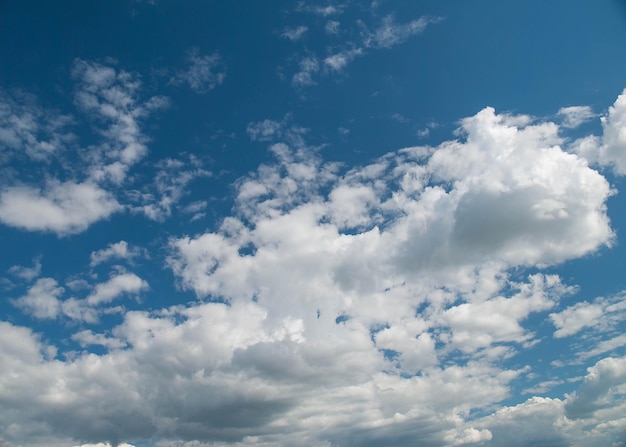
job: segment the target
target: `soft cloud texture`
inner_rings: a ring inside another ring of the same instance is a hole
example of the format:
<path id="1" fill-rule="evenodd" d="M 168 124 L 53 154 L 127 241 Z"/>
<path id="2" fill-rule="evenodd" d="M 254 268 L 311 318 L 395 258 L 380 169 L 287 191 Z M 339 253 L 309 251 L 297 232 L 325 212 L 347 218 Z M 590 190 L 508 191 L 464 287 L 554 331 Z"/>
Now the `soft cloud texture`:
<path id="1" fill-rule="evenodd" d="M 203 94 L 208 92 L 224 82 L 226 73 L 221 56 L 216 51 L 215 53 L 202 55 L 198 48 L 192 48 L 187 55 L 187 63 L 188 65 L 186 69 L 178 72 L 169 81 L 176 85 L 185 84 L 198 93 Z"/>
<path id="2" fill-rule="evenodd" d="M 124 296 L 137 297 L 151 290 L 147 281 L 117 265 L 107 280 L 90 277 L 85 290 L 70 297 L 54 278 L 40 278 L 12 303 L 35 319 L 67 318 L 74 326 L 68 339 L 75 350 L 62 352 L 31 330 L 9 322 L 0 323 L 0 400 L 13 410 L 0 413 L 0 427 L 7 442 L 34 445 L 109 445 L 151 439 L 158 445 L 265 445 L 269 446 L 390 445 L 398 446 L 515 445 L 610 445 L 622 441 L 626 360 L 611 350 L 623 345 L 619 336 L 596 343 L 596 355 L 610 354 L 591 365 L 577 390 L 561 398 L 533 396 L 518 406 L 501 404 L 533 369 L 522 357 L 545 338 L 527 322 L 532 318 L 552 321 L 561 340 L 587 328 L 603 317 L 618 323 L 623 298 L 602 299 L 561 308 L 561 300 L 577 291 L 553 273 L 523 269 L 545 268 L 592 253 L 615 241 L 605 205 L 612 192 L 604 176 L 576 153 L 568 151 L 558 123 L 536 121 L 525 115 L 500 114 L 488 107 L 461 121 L 455 139 L 432 146 L 409 147 L 388 153 L 364 165 L 350 168 L 321 159 L 319 149 L 306 143 L 307 129 L 291 124 L 291 117 L 250 123 L 246 130 L 253 141 L 267 144 L 273 159 L 235 182 L 233 211 L 216 228 L 191 235 L 174 235 L 167 241 L 165 262 L 181 289 L 191 291 L 197 299 L 188 303 L 130 311 L 116 305 Z M 185 163 L 169 158 L 160 165 L 162 194 L 176 202 L 185 183 Z M 92 252 L 89 267 L 138 255 L 124 240 Z M 117 129 L 111 134 L 130 135 L 124 146 L 113 138 L 111 158 L 123 161 L 125 148 L 138 148 L 140 133 Z M 101 67 L 82 74 L 90 85 L 109 86 L 120 76 Z M 141 153 L 131 149 L 126 170 L 141 159 Z M 112 328 L 99 325 L 103 315 L 118 319 Z M 611 130 L 617 113 L 611 108 L 604 129 Z M 115 184 L 117 177 L 104 177 L 98 182 Z M 111 112 L 113 122 L 123 118 Z M 109 110 L 101 104 L 92 110 Z"/>
<path id="3" fill-rule="evenodd" d="M 113 213 L 123 208 L 112 195 L 93 183 L 79 183 L 50 181 L 43 190 L 27 186 L 19 186 L 9 187 L 0 192 L 0 221 L 4 224 L 32 231 L 46 231 L 53 232 L 61 236 L 82 232 L 94 222 L 107 218 Z"/>

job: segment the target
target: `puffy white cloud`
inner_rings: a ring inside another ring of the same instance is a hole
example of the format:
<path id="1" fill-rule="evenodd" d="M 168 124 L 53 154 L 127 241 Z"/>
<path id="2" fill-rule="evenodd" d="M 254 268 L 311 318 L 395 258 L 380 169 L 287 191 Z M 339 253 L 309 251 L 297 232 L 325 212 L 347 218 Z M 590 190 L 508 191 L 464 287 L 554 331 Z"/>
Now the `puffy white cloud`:
<path id="1" fill-rule="evenodd" d="M 613 166 L 616 172 L 621 175 L 626 175 L 626 89 L 617 99 L 614 104 L 610 107 L 606 116 L 602 117 L 603 135 L 603 144 L 600 149 L 599 158 L 600 163 L 605 165 L 609 164 Z"/>
<path id="2" fill-rule="evenodd" d="M 557 338 L 571 336 L 586 328 L 592 328 L 596 332 L 600 331 L 604 332 L 613 329 L 617 323 L 626 319 L 624 312 L 626 308 L 626 297 L 622 294 L 607 299 L 601 297 L 596 299 L 592 302 L 582 301 L 568 307 L 557 313 L 550 314 L 550 318 L 557 329 L 554 334 Z"/>
<path id="3" fill-rule="evenodd" d="M 626 89 L 618 97 L 614 103 L 608 110 L 606 114 L 601 117 L 603 132 L 601 136 L 590 135 L 577 139 L 571 146 L 571 150 L 587 160 L 592 164 L 611 167 L 617 175 L 626 175 Z"/>
<path id="4" fill-rule="evenodd" d="M 53 278 L 41 278 L 29 289 L 26 295 L 14 300 L 14 304 L 32 316 L 39 319 L 53 319 L 58 316 L 60 309 L 60 304 L 59 297 L 64 293 L 64 289 L 58 286 L 58 284 Z"/>
<path id="5" fill-rule="evenodd" d="M 590 417 L 597 411 L 610 405 L 612 397 L 612 392 L 615 392 L 620 385 L 626 382 L 626 358 L 613 358 L 609 357 L 599 361 L 592 367 L 588 368 L 587 373 L 582 384 L 576 392 L 568 396 L 565 405 L 566 414 L 570 418 L 586 418 Z M 622 401 L 621 405 L 626 407 Z"/>
<path id="6" fill-rule="evenodd" d="M 170 82 L 176 85 L 186 84 L 194 91 L 201 94 L 206 93 L 223 83 L 226 76 L 226 71 L 221 56 L 217 52 L 207 55 L 202 55 L 198 48 L 193 48 L 187 52 L 187 61 L 188 67 L 184 70 L 177 72 L 175 76 L 170 79 Z"/>
<path id="7" fill-rule="evenodd" d="M 111 243 L 106 248 L 92 252 L 90 255 L 90 266 L 94 267 L 111 259 L 122 259 L 132 261 L 134 258 L 146 255 L 146 251 L 138 247 L 129 246 L 129 244 L 123 240 L 116 243 Z"/>
<path id="8" fill-rule="evenodd" d="M 72 339 L 76 341 L 83 347 L 93 345 L 100 345 L 105 347 L 111 349 L 121 348 L 126 346 L 126 343 L 116 338 L 108 337 L 103 334 L 99 334 L 95 333 L 90 330 L 84 330 L 79 332 L 72 335 Z"/>
<path id="9" fill-rule="evenodd" d="M 0 192 L 0 221 L 7 225 L 31 231 L 42 231 L 53 232 L 60 236 L 82 232 L 94 222 L 107 218 L 122 207 L 112 195 L 95 184 L 87 182 L 81 183 L 50 181 L 43 190 L 28 186 L 19 186 L 9 187 Z"/>
<path id="10" fill-rule="evenodd" d="M 0 143 L 9 147 L 0 160 L 3 176 L 0 186 L 0 222 L 29 231 L 53 232 L 60 236 L 82 232 L 95 222 L 105 219 L 123 208 L 115 196 L 118 187 L 126 180 L 129 170 L 147 154 L 147 139 L 140 127 L 141 121 L 155 110 L 167 107 L 167 99 L 157 96 L 140 101 L 141 83 L 137 75 L 97 63 L 76 60 L 71 73 L 77 86 L 74 104 L 94 122 L 96 130 L 102 140 L 85 148 L 77 148 L 76 137 L 63 129 L 73 121 L 68 116 L 41 109 L 30 99 L 18 107 L 15 102 L 0 96 Z M 54 178 L 42 163 L 31 165 L 34 176 L 22 180 L 20 172 L 4 166 L 5 162 L 24 153 L 34 161 L 46 162 L 54 156 L 62 171 Z"/>
<path id="11" fill-rule="evenodd" d="M 533 444 L 556 445 L 610 445 L 622 436 L 624 359 L 604 359 L 591 368 L 580 389 L 563 400 L 534 397 L 517 406 L 502 407 L 500 402 L 512 395 L 512 383 L 530 371 L 521 360 L 514 366 L 506 361 L 541 340 L 526 327 L 528 318 L 554 311 L 561 297 L 574 291 L 551 274 L 513 275 L 512 271 L 528 266 L 546 266 L 585 255 L 613 241 L 605 204 L 611 192 L 606 179 L 575 154 L 564 152 L 556 123 L 535 123 L 530 117 L 501 115 L 488 108 L 462 121 L 457 139 L 432 147 L 408 148 L 387 154 L 367 165 L 342 172 L 336 163 L 324 163 L 304 141 L 305 130 L 268 121 L 249 125 L 252 139 L 267 140 L 276 159 L 239 181 L 233 212 L 215 231 L 169 239 L 167 263 L 183 288 L 195 292 L 198 301 L 169 308 L 127 312 L 113 331 L 80 330 L 72 338 L 82 346 L 100 345 L 105 353 L 82 352 L 59 356 L 27 329 L 0 322 L 0 401 L 10 404 L 11 412 L 0 412 L 0 428 L 8 442 L 47 445 L 43 437 L 91 444 L 153 438 L 163 445 L 194 447 L 205 445 L 358 445 L 433 446 L 479 444 L 495 446 Z M 101 308 L 123 294 L 144 292 L 148 284 L 134 273 L 120 273 L 94 287 L 85 300 L 71 298 L 61 302 L 61 312 L 79 319 L 97 318 Z M 109 246 L 93 260 L 126 252 L 122 245 Z M 492 408 L 495 413 L 480 418 L 472 410 Z M 602 309 L 617 312 L 619 303 L 613 301 Z"/>
<path id="12" fill-rule="evenodd" d="M 109 303 L 118 297 L 123 294 L 136 294 L 149 289 L 148 283 L 133 273 L 123 273 L 112 277 L 107 281 L 97 285 L 92 293 L 86 298 L 86 302 L 91 306 L 95 306 Z"/>

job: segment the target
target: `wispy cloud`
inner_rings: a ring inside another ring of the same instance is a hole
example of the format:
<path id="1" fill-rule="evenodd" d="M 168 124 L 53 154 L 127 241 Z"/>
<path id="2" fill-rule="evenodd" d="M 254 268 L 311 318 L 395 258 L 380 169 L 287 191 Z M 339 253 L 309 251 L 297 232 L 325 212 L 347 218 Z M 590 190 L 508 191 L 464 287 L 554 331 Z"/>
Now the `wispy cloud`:
<path id="1" fill-rule="evenodd" d="M 416 20 L 411 21 L 407 23 L 397 23 L 391 14 L 383 19 L 382 25 L 365 37 L 364 41 L 365 47 L 380 48 L 390 48 L 404 42 L 413 36 L 422 33 L 428 25 L 440 22 L 441 18 L 422 17 Z"/>
<path id="2" fill-rule="evenodd" d="M 198 48 L 193 48 L 188 51 L 186 58 L 187 67 L 183 70 L 177 72 L 170 80 L 171 84 L 178 85 L 185 84 L 197 93 L 203 94 L 208 92 L 224 82 L 226 75 L 226 70 L 222 58 L 219 53 L 215 52 L 211 54 L 201 54 Z"/>
<path id="3" fill-rule="evenodd" d="M 146 251 L 142 248 L 129 245 L 126 241 L 123 240 L 116 243 L 109 244 L 106 248 L 92 252 L 90 256 L 90 266 L 94 267 L 103 263 L 107 262 L 112 259 L 131 261 L 138 257 L 146 256 Z"/>
<path id="4" fill-rule="evenodd" d="M 307 86 L 314 85 L 317 83 L 313 78 L 316 73 L 320 70 L 319 62 L 317 58 L 313 56 L 307 56 L 300 60 L 299 64 L 299 71 L 293 75 L 292 80 L 292 85 L 299 87 L 302 86 Z"/>
<path id="5" fill-rule="evenodd" d="M 309 27 L 305 26 L 302 25 L 294 28 L 286 28 L 280 35 L 292 41 L 297 41 L 302 38 L 307 31 Z"/>

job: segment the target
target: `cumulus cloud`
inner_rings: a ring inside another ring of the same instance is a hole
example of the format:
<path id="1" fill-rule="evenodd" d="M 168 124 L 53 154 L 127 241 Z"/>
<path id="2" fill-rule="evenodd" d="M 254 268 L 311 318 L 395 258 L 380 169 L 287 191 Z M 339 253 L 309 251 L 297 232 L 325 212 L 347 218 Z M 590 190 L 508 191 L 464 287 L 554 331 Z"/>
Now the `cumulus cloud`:
<path id="1" fill-rule="evenodd" d="M 611 392 L 615 392 L 620 385 L 626 382 L 626 358 L 609 358 L 598 361 L 593 367 L 588 368 L 587 374 L 578 390 L 567 398 L 565 405 L 565 409 L 566 413 L 569 418 L 589 418 L 597 411 L 610 406 L 610 402 L 613 396 Z"/>
<path id="2" fill-rule="evenodd" d="M 226 75 L 224 64 L 220 55 L 216 52 L 210 54 L 202 55 L 198 48 L 193 48 L 187 52 L 187 68 L 178 72 L 169 80 L 172 84 L 177 85 L 186 84 L 193 90 L 198 93 L 203 94 L 208 92 L 224 82 Z"/>
<path id="3" fill-rule="evenodd" d="M 123 294 L 137 294 L 143 291 L 148 290 L 149 286 L 146 282 L 136 275 L 131 273 L 125 273 L 114 276 L 106 282 L 98 284 L 90 295 L 86 298 L 86 302 L 91 306 L 95 306 L 109 303 Z"/>
<path id="4" fill-rule="evenodd" d="M 626 298 L 622 295 L 618 295 L 614 297 L 608 298 L 599 297 L 592 302 L 582 301 L 568 307 L 557 313 L 550 314 L 550 318 L 556 329 L 554 336 L 560 338 L 571 336 L 586 328 L 592 328 L 596 332 L 605 332 L 614 329 L 619 323 L 625 319 L 624 310 L 626 310 Z"/>
<path id="5" fill-rule="evenodd" d="M 122 208 L 113 195 L 93 183 L 87 182 L 82 183 L 50 181 L 43 190 L 28 186 L 18 186 L 8 187 L 0 192 L 0 221 L 7 225 L 31 231 L 40 231 L 53 232 L 60 236 L 82 232 L 94 222 L 105 219 Z"/>
<path id="6" fill-rule="evenodd" d="M 114 444 L 133 439 L 159 439 L 164 446 L 237 445 L 303 446 L 354 445 L 437 446 L 483 444 L 487 446 L 542 445 L 611 445 L 622 437 L 624 358 L 603 359 L 592 366 L 579 389 L 562 400 L 535 396 L 518 406 L 502 406 L 501 402 L 512 395 L 513 382 L 530 371 L 521 357 L 508 361 L 542 340 L 528 328 L 529 317 L 546 318 L 573 289 L 548 272 L 520 274 L 527 267 L 548 266 L 589 254 L 614 241 L 605 203 L 612 192 L 605 178 L 576 154 L 564 150 L 559 125 L 485 109 L 460 122 L 457 138 L 435 146 L 413 147 L 391 152 L 365 165 L 349 169 L 323 161 L 305 139 L 306 131 L 285 122 L 263 121 L 248 125 L 250 138 L 267 143 L 275 159 L 236 182 L 234 210 L 217 228 L 193 235 L 173 236 L 168 242 L 166 262 L 182 289 L 193 291 L 199 300 L 162 309 L 125 312 L 122 322 L 110 331 L 78 330 L 72 339 L 82 347 L 100 346 L 104 353 L 80 352 L 61 357 L 31 330 L 0 322 L 0 400 L 11 403 L 12 412 L 0 412 L 0 427 L 8 441 L 44 445 L 42 435 L 73 442 Z M 69 298 L 59 305 L 65 314 L 103 308 L 124 294 L 141 294 L 149 285 L 136 274 L 120 272 L 93 288 L 84 300 Z M 49 281 L 40 288 L 58 300 L 58 285 Z M 125 251 L 118 245 L 107 247 L 95 260 Z M 493 414 L 477 417 L 475 409 L 494 408 Z"/>
<path id="7" fill-rule="evenodd" d="M 2 166 L 5 175 L 0 184 L 0 223 L 30 231 L 52 232 L 60 236 L 83 232 L 91 225 L 123 209 L 116 196 L 117 189 L 126 181 L 129 170 L 147 155 L 148 139 L 141 130 L 140 123 L 153 111 L 168 106 L 165 97 L 154 96 L 144 101 L 140 100 L 141 83 L 138 76 L 100 63 L 76 60 L 72 69 L 72 76 L 76 84 L 75 105 L 91 120 L 100 139 L 98 143 L 78 151 L 76 138 L 63 128 L 73 121 L 69 117 L 50 110 L 44 110 L 30 100 L 19 106 L 14 102 L 0 96 L 0 144 L 8 145 L 9 158 L 25 153 L 34 161 L 44 162 L 54 155 L 61 167 L 61 172 L 53 177 L 43 164 L 32 165 L 36 176 L 22 179 L 20 174 Z M 0 164 L 9 160 L 0 159 Z"/>
<path id="8" fill-rule="evenodd" d="M 106 248 L 92 252 L 90 255 L 90 266 L 93 267 L 108 261 L 111 259 L 119 259 L 132 261 L 135 257 L 145 256 L 145 251 L 138 247 L 129 246 L 129 244 L 123 240 L 116 243 L 109 244 Z"/>
<path id="9" fill-rule="evenodd" d="M 623 130 L 626 129 L 626 89 L 618 97 L 614 103 L 601 118 L 603 132 L 602 136 L 590 135 L 577 139 L 571 146 L 571 150 L 587 160 L 589 163 L 598 165 L 602 167 L 609 167 L 618 175 L 626 175 L 626 132 Z"/>
<path id="10" fill-rule="evenodd" d="M 58 284 L 53 278 L 41 278 L 29 289 L 26 295 L 14 300 L 14 304 L 28 314 L 38 319 L 52 319 L 56 318 L 60 310 L 60 304 L 59 297 L 64 293 L 64 289 L 58 286 Z"/>

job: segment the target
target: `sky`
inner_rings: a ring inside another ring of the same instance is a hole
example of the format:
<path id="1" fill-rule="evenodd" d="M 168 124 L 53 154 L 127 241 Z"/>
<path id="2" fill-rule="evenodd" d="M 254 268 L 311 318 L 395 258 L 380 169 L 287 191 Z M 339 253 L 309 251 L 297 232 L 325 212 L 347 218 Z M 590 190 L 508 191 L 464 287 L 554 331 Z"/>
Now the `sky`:
<path id="1" fill-rule="evenodd" d="M 2 0 L 0 4 L 0 447 L 261 447 L 626 446 L 626 197 L 626 2 L 618 0 L 500 0 L 338 1 Z"/>

